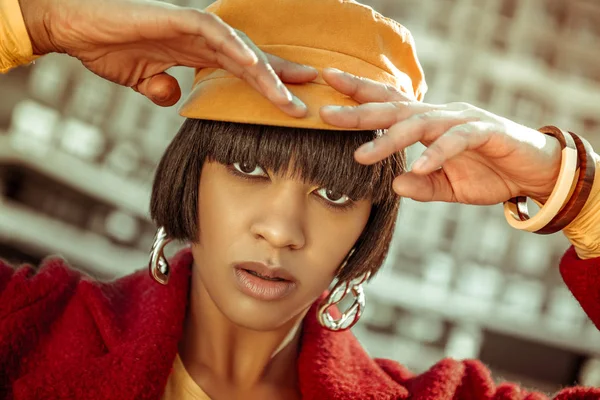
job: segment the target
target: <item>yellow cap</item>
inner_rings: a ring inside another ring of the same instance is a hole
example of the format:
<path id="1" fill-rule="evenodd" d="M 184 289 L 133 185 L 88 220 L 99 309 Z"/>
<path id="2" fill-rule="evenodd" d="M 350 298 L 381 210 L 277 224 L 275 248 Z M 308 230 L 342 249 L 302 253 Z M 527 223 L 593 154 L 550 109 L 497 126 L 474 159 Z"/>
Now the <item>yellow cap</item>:
<path id="1" fill-rule="evenodd" d="M 426 90 L 423 72 L 416 55 L 413 38 L 406 28 L 376 12 L 371 8 L 349 0 L 220 0 L 210 6 L 207 10 L 217 15 L 232 27 L 242 31 L 263 51 L 291 61 L 311 66 L 320 70 L 330 67 L 392 85 L 411 97 L 421 100 Z M 339 93 L 324 82 L 320 76 L 314 82 L 302 84 L 286 84 L 290 91 L 308 106 L 308 116 L 304 118 L 292 118 L 280 110 L 244 81 L 221 69 L 206 68 L 197 70 L 192 91 L 180 109 L 182 117 L 268 125 L 324 129 L 337 129 L 321 121 L 319 114 L 320 107 L 326 105 L 357 105 L 355 101 Z"/>

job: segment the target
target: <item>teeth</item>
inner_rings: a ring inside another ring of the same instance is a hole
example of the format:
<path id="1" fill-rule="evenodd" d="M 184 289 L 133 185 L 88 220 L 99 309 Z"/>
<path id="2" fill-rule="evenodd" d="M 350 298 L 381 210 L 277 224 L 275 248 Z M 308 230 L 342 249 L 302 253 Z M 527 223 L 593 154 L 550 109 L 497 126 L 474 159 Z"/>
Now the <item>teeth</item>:
<path id="1" fill-rule="evenodd" d="M 244 270 L 246 271 L 252 275 L 260 278 L 265 280 L 276 281 L 282 281 L 285 279 L 278 278 L 274 278 L 268 277 L 261 275 L 256 272 L 252 270 Z"/>

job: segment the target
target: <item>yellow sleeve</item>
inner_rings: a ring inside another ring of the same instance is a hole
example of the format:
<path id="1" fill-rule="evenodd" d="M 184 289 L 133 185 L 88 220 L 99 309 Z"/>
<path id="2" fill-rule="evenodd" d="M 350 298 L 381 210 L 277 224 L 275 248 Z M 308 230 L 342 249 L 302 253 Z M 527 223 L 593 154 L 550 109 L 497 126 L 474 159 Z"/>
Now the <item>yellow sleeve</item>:
<path id="1" fill-rule="evenodd" d="M 594 153 L 596 165 L 596 171 L 594 181 L 590 195 L 582 210 L 572 223 L 563 229 L 564 234 L 574 246 L 579 258 L 586 259 L 600 257 L 600 156 Z"/>
<path id="2" fill-rule="evenodd" d="M 32 46 L 29 35 L 26 28 L 18 0 L 0 0 L 0 73 L 4 73 L 13 68 L 20 65 L 26 64 L 34 60 Z"/>

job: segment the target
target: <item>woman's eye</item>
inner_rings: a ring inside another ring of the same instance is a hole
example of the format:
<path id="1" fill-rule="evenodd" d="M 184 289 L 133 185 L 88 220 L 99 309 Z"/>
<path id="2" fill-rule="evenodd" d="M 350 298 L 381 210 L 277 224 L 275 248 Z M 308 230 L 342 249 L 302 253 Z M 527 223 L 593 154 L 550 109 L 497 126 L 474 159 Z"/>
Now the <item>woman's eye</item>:
<path id="1" fill-rule="evenodd" d="M 256 176 L 266 176 L 266 174 L 262 167 L 259 166 L 255 164 L 253 164 L 246 162 L 238 162 L 232 164 L 235 169 L 245 175 Z"/>
<path id="2" fill-rule="evenodd" d="M 328 201 L 337 205 L 343 205 L 348 203 L 352 200 L 348 196 L 338 192 L 326 188 L 322 188 L 316 191 L 322 197 Z"/>

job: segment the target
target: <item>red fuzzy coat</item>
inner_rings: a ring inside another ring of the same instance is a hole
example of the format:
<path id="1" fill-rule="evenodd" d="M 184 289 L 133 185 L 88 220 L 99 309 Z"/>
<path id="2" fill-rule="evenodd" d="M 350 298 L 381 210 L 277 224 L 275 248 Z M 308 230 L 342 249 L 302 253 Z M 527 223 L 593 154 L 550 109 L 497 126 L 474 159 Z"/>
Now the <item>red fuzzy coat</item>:
<path id="1" fill-rule="evenodd" d="M 0 399 L 160 399 L 175 358 L 185 312 L 192 258 L 190 251 L 183 251 L 172 262 L 172 276 L 168 286 L 154 283 L 145 269 L 111 283 L 100 283 L 89 279 L 57 259 L 47 259 L 37 273 L 28 265 L 15 270 L 0 262 Z M 298 368 L 301 391 L 305 399 L 402 399 L 423 400 L 478 399 L 545 399 L 539 394 L 526 392 L 511 384 L 495 386 L 486 367 L 478 361 L 442 360 L 424 374 L 414 375 L 394 361 L 370 358 L 350 332 L 332 333 L 320 328 L 312 311 L 306 319 Z M 560 265 L 563 278 L 590 318 L 600 327 L 600 259 L 579 260 L 572 248 L 567 251 Z M 556 399 L 600 399 L 600 389 L 584 388 L 569 388 L 558 393 Z"/>

